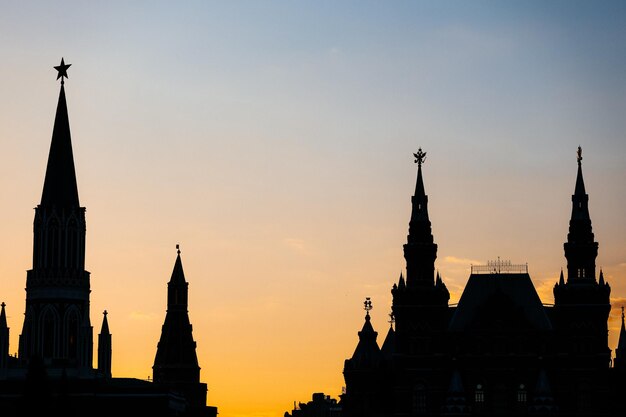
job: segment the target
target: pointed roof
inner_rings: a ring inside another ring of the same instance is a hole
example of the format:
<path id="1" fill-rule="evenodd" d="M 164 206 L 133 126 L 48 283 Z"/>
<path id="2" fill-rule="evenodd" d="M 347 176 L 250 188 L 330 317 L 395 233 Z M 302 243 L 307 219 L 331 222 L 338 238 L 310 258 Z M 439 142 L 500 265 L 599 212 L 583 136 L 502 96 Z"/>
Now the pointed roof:
<path id="1" fill-rule="evenodd" d="M 577 153 L 578 155 L 577 159 L 578 165 L 578 169 L 576 182 L 575 189 L 575 194 L 579 195 L 583 195 L 586 194 L 582 172 L 582 168 L 581 164 L 582 160 L 582 149 L 579 145 Z"/>
<path id="2" fill-rule="evenodd" d="M 108 335 L 110 334 L 108 322 L 107 317 L 108 313 L 105 309 L 103 313 L 103 318 L 101 330 L 100 334 L 103 335 Z"/>
<path id="3" fill-rule="evenodd" d="M 370 321 L 369 312 L 365 318 L 365 322 L 362 329 L 358 334 L 359 338 L 359 342 L 351 359 L 354 364 L 361 367 L 368 367 L 378 363 L 380 359 L 380 349 L 376 341 L 378 333 L 373 328 Z"/>
<path id="4" fill-rule="evenodd" d="M 418 171 L 414 196 L 419 197 L 423 197 L 426 195 L 424 186 L 422 174 L 421 163 L 418 166 Z"/>
<path id="5" fill-rule="evenodd" d="M 624 360 L 623 356 L 626 356 L 626 332 L 625 321 L 624 308 L 622 305 L 621 326 L 620 333 L 618 343 L 616 355 L 620 357 L 620 359 Z M 3 311 L 4 313 L 4 308 Z"/>
<path id="6" fill-rule="evenodd" d="M 380 350 L 382 355 L 386 359 L 390 359 L 395 352 L 395 331 L 391 325 L 386 336 L 382 346 Z"/>
<path id="7" fill-rule="evenodd" d="M 176 245 L 177 251 L 177 256 L 171 277 L 169 283 L 170 284 L 186 284 L 186 282 L 182 264 L 181 255 L 180 257 L 181 252 L 178 245 Z"/>
<path id="8" fill-rule="evenodd" d="M 572 232 L 572 222 L 576 220 L 581 220 L 589 223 L 588 227 L 590 233 L 591 231 L 590 217 L 588 207 L 588 196 L 585 189 L 582 171 L 582 150 L 580 146 L 578 149 L 578 160 L 577 158 L 578 168 L 574 193 L 572 196 L 572 212 L 570 226 L 570 232 Z"/>
<path id="9" fill-rule="evenodd" d="M 533 329 L 545 331 L 552 329 L 552 325 L 548 317 L 529 275 L 525 273 L 505 273 L 481 274 L 473 273 L 470 277 L 462 294 L 457 307 L 449 323 L 449 331 L 474 331 L 478 329 L 506 329 L 506 331 L 516 331 L 522 329 Z"/>
<path id="10" fill-rule="evenodd" d="M 1 308 L 0 313 L 0 329 L 5 329 L 9 326 L 7 326 L 7 322 L 5 308 L 6 305 L 3 301 L 0 305 Z"/>
<path id="11" fill-rule="evenodd" d="M 79 199 L 72 148 L 68 114 L 65 93 L 63 83 L 61 85 L 48 160 L 41 202 L 41 206 L 74 207 L 79 207 Z"/>
<path id="12" fill-rule="evenodd" d="M 564 279 L 563 269 L 561 269 L 559 280 L 559 285 L 563 285 L 565 284 Z"/>
<path id="13" fill-rule="evenodd" d="M 415 161 L 418 165 L 418 171 L 415 192 L 411 198 L 412 206 L 412 210 L 409 225 L 409 232 L 407 240 L 407 244 L 411 245 L 416 244 L 433 244 L 433 237 L 428 212 L 428 197 L 425 192 L 421 166 L 425 160 L 426 153 L 420 148 L 417 153 L 414 153 Z"/>
<path id="14" fill-rule="evenodd" d="M 403 289 L 406 287 L 405 279 L 404 278 L 402 272 L 400 275 L 398 286 L 398 288 Z"/>

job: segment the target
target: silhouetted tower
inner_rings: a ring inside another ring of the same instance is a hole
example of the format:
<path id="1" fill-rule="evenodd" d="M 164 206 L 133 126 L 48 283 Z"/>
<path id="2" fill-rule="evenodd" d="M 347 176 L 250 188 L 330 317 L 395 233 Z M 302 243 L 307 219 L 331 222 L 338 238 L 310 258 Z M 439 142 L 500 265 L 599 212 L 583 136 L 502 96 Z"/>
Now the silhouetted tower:
<path id="1" fill-rule="evenodd" d="M 5 308 L 6 305 L 3 301 L 0 305 L 1 308 L 0 313 L 0 370 L 5 369 L 7 366 L 9 354 L 9 329 L 7 323 Z"/>
<path id="2" fill-rule="evenodd" d="M 393 302 L 392 310 L 396 326 L 396 351 L 404 355 L 428 354 L 433 347 L 433 334 L 443 330 L 446 325 L 448 317 L 447 309 L 449 297 L 449 293 L 438 273 L 435 279 L 435 263 L 437 248 L 432 234 L 428 211 L 428 197 L 425 192 L 421 168 L 427 154 L 420 149 L 414 154 L 418 169 L 415 193 L 411 199 L 412 209 L 407 242 L 404 246 L 404 255 L 406 262 L 406 282 L 401 273 L 398 284 L 392 288 Z"/>
<path id="3" fill-rule="evenodd" d="M 407 242 L 404 246 L 404 255 L 406 262 L 406 284 L 408 288 L 412 288 L 417 285 L 424 286 L 432 285 L 434 280 L 434 273 L 435 269 L 434 264 L 437 252 L 437 244 L 435 244 L 431 229 L 431 224 L 428 213 L 428 197 L 425 193 L 424 185 L 422 175 L 422 165 L 427 154 L 420 149 L 414 155 L 415 161 L 418 165 L 418 171 L 415 192 L 411 199 L 412 205 L 412 211 L 409 226 L 409 233 L 407 237 Z"/>
<path id="4" fill-rule="evenodd" d="M 611 354 L 608 345 L 608 318 L 610 310 L 610 286 L 605 281 L 601 270 L 597 282 L 595 274 L 595 261 L 598 251 L 598 242 L 594 241 L 594 236 L 588 206 L 589 197 L 586 193 L 582 171 L 582 149 L 578 147 L 577 158 L 578 168 L 575 189 L 572 199 L 572 210 L 567 241 L 564 245 L 564 250 L 567 261 L 567 280 L 560 279 L 554 288 L 555 304 L 555 325 L 561 345 L 558 350 L 569 353 L 568 359 L 575 361 L 578 367 L 600 369 L 609 367 Z"/>
<path id="5" fill-rule="evenodd" d="M 586 194 L 582 171 L 582 151 L 579 146 L 577 159 L 578 165 L 578 169 L 574 194 L 572 196 L 572 210 L 567 241 L 564 245 L 565 255 L 567 262 L 567 282 L 576 282 L 595 281 L 595 262 L 598 252 L 598 242 L 594 242 L 594 238 L 588 206 L 589 196 Z"/>
<path id="6" fill-rule="evenodd" d="M 179 245 L 176 245 L 177 255 L 171 278 L 168 284 L 167 311 L 160 338 L 153 367 L 153 381 L 170 386 L 184 393 L 190 405 L 189 415 L 194 415 L 195 412 L 202 413 L 206 404 L 206 397 L 207 389 L 206 384 L 200 383 L 200 370 L 196 353 L 196 343 L 193 339 L 192 328 L 188 314 L 188 284 L 185 279 L 180 253 Z"/>
<path id="7" fill-rule="evenodd" d="M 92 370 L 93 354 L 93 332 L 89 317 L 90 274 L 85 269 L 85 208 L 80 206 L 73 157 L 69 122 L 63 78 L 67 76 L 67 66 L 62 59 L 61 65 L 56 67 L 61 84 L 41 201 L 35 209 L 34 226 L 33 259 L 32 269 L 27 271 L 25 319 L 19 343 L 19 358 L 28 362 L 34 355 L 40 357 L 51 374 L 55 373 L 52 369 L 67 369 L 68 375 L 76 374 L 79 369 L 83 375 Z"/>
<path id="8" fill-rule="evenodd" d="M 621 326 L 619 338 L 614 361 L 614 367 L 623 371 L 626 371 L 626 332 L 625 321 L 624 308 L 622 305 L 621 322 Z"/>
<path id="9" fill-rule="evenodd" d="M 98 373 L 106 378 L 111 378 L 112 356 L 112 336 L 110 332 L 107 317 L 107 312 L 106 309 L 103 313 L 103 318 L 101 331 L 98 337 Z"/>
<path id="10" fill-rule="evenodd" d="M 366 312 L 365 321 L 362 328 L 358 333 L 359 341 L 352 357 L 344 361 L 344 377 L 346 384 L 346 391 L 342 398 L 343 410 L 343 415 L 347 417 L 366 417 L 383 416 L 389 405 L 389 399 L 385 394 L 385 389 L 389 390 L 391 388 L 385 378 L 384 370 L 380 368 L 383 356 L 377 342 L 378 333 L 374 329 L 371 323 L 370 313 L 372 306 L 369 296 L 364 303 L 364 308 Z"/>

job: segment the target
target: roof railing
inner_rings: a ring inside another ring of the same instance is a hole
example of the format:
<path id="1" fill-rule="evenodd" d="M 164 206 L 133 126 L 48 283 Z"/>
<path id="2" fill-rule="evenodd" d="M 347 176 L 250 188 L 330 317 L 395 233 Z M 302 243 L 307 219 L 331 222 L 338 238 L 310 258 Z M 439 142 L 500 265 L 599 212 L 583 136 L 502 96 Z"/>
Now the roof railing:
<path id="1" fill-rule="evenodd" d="M 501 260 L 498 256 L 498 259 L 493 261 L 488 261 L 486 265 L 471 265 L 471 274 L 523 274 L 528 273 L 528 264 L 512 264 L 510 260 Z"/>

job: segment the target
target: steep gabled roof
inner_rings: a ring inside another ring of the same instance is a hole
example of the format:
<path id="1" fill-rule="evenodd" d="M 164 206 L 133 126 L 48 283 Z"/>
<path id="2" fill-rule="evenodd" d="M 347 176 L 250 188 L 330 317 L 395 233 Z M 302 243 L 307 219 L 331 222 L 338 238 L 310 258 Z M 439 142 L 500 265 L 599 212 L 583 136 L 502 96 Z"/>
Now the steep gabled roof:
<path id="1" fill-rule="evenodd" d="M 365 318 L 365 322 L 361 331 L 358 333 L 359 337 L 359 341 L 351 360 L 353 364 L 358 367 L 367 367 L 378 364 L 381 358 L 381 352 L 376 340 L 378 334 L 372 327 L 369 314 L 367 314 Z"/>
<path id="2" fill-rule="evenodd" d="M 469 279 L 455 312 L 449 324 L 449 331 L 461 331 L 499 328 L 511 330 L 520 329 L 551 330 L 552 326 L 528 274 L 524 273 L 495 273 L 491 274 L 472 274 Z"/>

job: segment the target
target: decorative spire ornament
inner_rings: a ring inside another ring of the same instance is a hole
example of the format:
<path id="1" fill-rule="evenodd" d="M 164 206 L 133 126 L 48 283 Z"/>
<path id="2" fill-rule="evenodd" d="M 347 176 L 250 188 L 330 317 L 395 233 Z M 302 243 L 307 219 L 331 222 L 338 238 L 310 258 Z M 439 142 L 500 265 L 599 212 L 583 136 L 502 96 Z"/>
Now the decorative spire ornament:
<path id="1" fill-rule="evenodd" d="M 57 81 L 60 77 L 61 79 L 61 84 L 65 84 L 63 78 L 68 78 L 67 71 L 67 69 L 73 64 L 66 64 L 64 63 L 64 59 L 62 58 L 59 66 L 54 66 L 54 67 L 58 72 L 57 77 Z"/>
<path id="2" fill-rule="evenodd" d="M 421 166 L 425 162 L 426 156 L 426 152 L 423 152 L 421 148 L 421 146 L 418 150 L 418 152 L 413 154 L 415 158 L 415 163 L 418 163 L 418 166 Z"/>
<path id="3" fill-rule="evenodd" d="M 366 316 L 369 316 L 369 312 L 373 309 L 370 297 L 366 297 L 365 301 L 364 302 L 364 309 L 366 312 Z"/>

